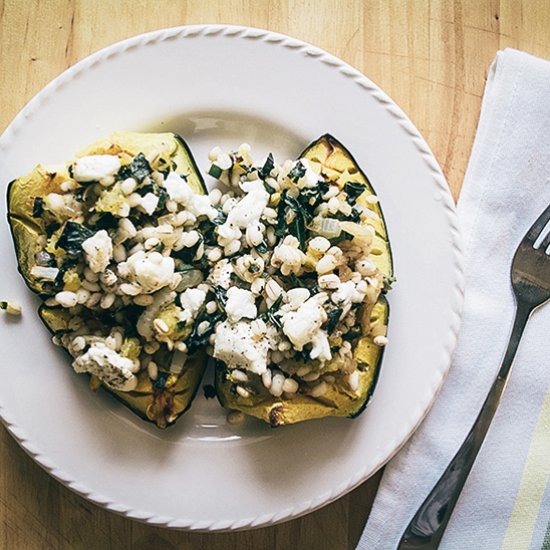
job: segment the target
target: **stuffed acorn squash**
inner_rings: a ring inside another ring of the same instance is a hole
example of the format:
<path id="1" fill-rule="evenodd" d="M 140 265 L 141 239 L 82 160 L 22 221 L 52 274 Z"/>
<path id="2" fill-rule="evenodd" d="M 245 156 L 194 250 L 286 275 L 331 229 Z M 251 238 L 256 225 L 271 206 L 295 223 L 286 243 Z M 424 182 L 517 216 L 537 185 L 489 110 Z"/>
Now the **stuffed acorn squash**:
<path id="1" fill-rule="evenodd" d="M 216 387 L 221 405 L 260 418 L 274 427 L 329 416 L 355 417 L 364 410 L 375 388 L 386 339 L 389 307 L 384 295 L 393 280 L 392 259 L 384 218 L 372 186 L 349 152 L 332 136 L 326 134 L 311 144 L 296 161 L 277 166 L 270 155 L 261 168 L 254 168 L 245 148 L 230 155 L 231 163 L 215 151 L 210 172 L 233 186 L 250 178 L 250 173 L 257 169 L 269 196 L 264 214 L 255 220 L 266 233 L 270 250 L 255 242 L 253 232 L 247 229 L 246 240 L 251 249 L 245 261 L 235 256 L 222 270 L 231 273 L 232 284 L 239 287 L 240 308 L 233 306 L 225 294 L 237 295 L 237 290 L 219 282 L 229 319 L 218 327 L 212 353 L 217 360 Z M 267 199 L 258 190 L 254 204 Z M 238 318 L 252 318 L 249 329 Z"/>
<path id="2" fill-rule="evenodd" d="M 188 408 L 200 383 L 206 360 L 202 336 L 197 335 L 196 326 L 204 314 L 205 296 L 201 258 L 204 251 L 198 235 L 188 231 L 199 220 L 207 224 L 219 214 L 205 202 L 205 187 L 194 160 L 184 141 L 174 133 L 152 134 L 117 132 L 81 151 L 71 163 L 53 166 L 38 165 L 31 173 L 12 182 L 8 190 L 8 213 L 20 271 L 27 285 L 44 300 L 38 314 L 54 335 L 54 340 L 71 354 L 75 371 L 90 373 L 93 390 L 101 385 L 139 415 L 162 428 L 171 423 Z"/>

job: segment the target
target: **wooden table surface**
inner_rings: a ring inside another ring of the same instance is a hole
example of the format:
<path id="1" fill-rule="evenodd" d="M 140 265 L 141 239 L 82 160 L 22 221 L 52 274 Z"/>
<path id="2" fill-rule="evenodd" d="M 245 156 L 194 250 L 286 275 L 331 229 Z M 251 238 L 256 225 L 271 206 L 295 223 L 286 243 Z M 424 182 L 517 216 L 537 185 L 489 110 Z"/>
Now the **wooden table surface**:
<path id="1" fill-rule="evenodd" d="M 146 31 L 187 24 L 222 23 L 254 26 L 284 33 L 319 46 L 355 66 L 378 84 L 403 108 L 427 140 L 446 175 L 454 197 L 458 197 L 476 129 L 487 70 L 498 49 L 513 47 L 550 59 L 550 1 L 540 0 L 397 1 L 305 0 L 115 0 L 110 2 L 99 0 L 0 0 L 0 132 L 4 129 L 26 102 L 54 77 L 85 56 L 109 44 Z M 379 480 L 379 474 L 336 502 L 302 518 L 278 526 L 239 533 L 191 534 L 147 526 L 105 511 L 69 491 L 41 470 L 2 428 L 0 434 L 0 549 L 212 549 L 216 550 L 273 548 L 334 549 L 354 548 L 364 526 Z"/>

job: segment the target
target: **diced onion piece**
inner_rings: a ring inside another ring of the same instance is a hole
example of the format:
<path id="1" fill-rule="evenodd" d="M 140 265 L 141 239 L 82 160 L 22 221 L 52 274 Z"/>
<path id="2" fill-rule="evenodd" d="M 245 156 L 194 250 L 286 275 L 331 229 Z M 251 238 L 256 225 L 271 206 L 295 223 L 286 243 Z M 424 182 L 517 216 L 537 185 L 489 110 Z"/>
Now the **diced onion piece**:
<path id="1" fill-rule="evenodd" d="M 372 233 L 372 229 L 368 226 L 349 221 L 340 222 L 340 228 L 347 233 L 351 234 L 355 237 L 359 237 L 364 239 L 368 239 L 372 240 L 373 235 Z"/>
<path id="2" fill-rule="evenodd" d="M 187 359 L 187 354 L 183 352 L 176 350 L 174 352 L 170 366 L 170 372 L 174 374 L 178 374 L 182 371 Z"/>
<path id="3" fill-rule="evenodd" d="M 340 223 L 338 220 L 331 218 L 321 218 L 321 221 L 316 220 L 311 228 L 315 233 L 328 239 L 337 238 L 341 233 L 341 228 Z"/>

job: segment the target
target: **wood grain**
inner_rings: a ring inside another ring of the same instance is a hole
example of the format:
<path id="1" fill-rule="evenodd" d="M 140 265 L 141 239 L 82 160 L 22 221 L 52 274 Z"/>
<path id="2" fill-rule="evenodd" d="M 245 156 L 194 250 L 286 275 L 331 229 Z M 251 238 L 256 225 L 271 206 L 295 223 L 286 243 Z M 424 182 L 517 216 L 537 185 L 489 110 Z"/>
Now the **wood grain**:
<path id="1" fill-rule="evenodd" d="M 454 197 L 458 197 L 476 129 L 487 70 L 497 51 L 509 46 L 550 59 L 550 2 L 543 0 L 386 1 L 316 0 L 234 0 L 202 1 L 120 0 L 113 2 L 94 0 L 0 0 L 0 131 L 4 130 L 23 105 L 54 77 L 83 57 L 109 44 L 146 31 L 183 24 L 216 23 L 249 25 L 281 32 L 312 43 L 351 63 L 377 83 L 404 109 L 429 143 L 446 175 Z M 189 534 L 150 527 L 106 512 L 77 496 L 45 474 L 2 429 L 0 433 L 0 548 L 10 549 L 210 549 L 217 550 L 277 548 L 353 549 L 366 521 L 379 479 L 379 474 L 340 500 L 308 516 L 274 527 L 229 534 Z"/>

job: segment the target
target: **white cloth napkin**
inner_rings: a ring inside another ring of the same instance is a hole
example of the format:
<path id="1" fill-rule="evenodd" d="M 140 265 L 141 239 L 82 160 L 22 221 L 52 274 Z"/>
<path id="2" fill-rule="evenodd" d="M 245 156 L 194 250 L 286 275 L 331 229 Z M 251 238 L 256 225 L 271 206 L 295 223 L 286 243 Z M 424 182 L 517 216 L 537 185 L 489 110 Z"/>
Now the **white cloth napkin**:
<path id="1" fill-rule="evenodd" d="M 489 71 L 478 129 L 458 208 L 465 246 L 466 291 L 462 326 L 450 373 L 430 413 L 412 438 L 386 467 L 372 511 L 358 546 L 360 550 L 394 549 L 408 523 L 459 447 L 475 419 L 499 367 L 510 334 L 515 308 L 510 282 L 510 268 L 514 252 L 525 232 L 550 202 L 550 62 L 510 49 L 498 53 Z M 550 303 L 533 313 L 521 342 L 508 388 L 455 510 L 441 544 L 442 549 L 541 549 L 550 543 Z"/>

